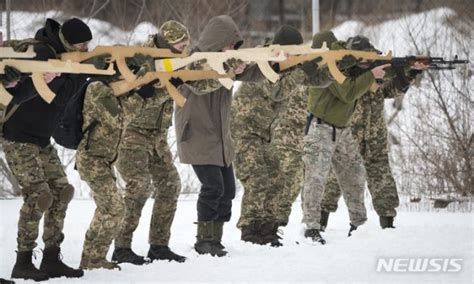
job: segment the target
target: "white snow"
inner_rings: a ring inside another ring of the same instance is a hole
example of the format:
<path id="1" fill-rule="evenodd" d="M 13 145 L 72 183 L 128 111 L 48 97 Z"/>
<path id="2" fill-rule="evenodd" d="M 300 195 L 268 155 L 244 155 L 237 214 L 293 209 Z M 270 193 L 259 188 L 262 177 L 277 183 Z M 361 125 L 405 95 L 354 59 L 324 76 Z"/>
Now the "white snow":
<path id="1" fill-rule="evenodd" d="M 328 242 L 327 246 L 312 245 L 302 237 L 301 210 L 299 201 L 294 204 L 294 208 L 289 225 L 284 230 L 284 247 L 275 249 L 268 246 L 255 246 L 240 241 L 240 231 L 235 227 L 240 211 L 240 199 L 234 202 L 233 219 L 225 226 L 224 242 L 229 252 L 228 257 L 218 258 L 197 255 L 192 248 L 196 229 L 195 195 L 181 197 L 173 226 L 171 246 L 177 253 L 186 255 L 189 259 L 183 264 L 159 261 L 142 267 L 122 265 L 122 272 L 101 270 L 86 272 L 85 278 L 78 280 L 55 279 L 50 283 L 92 283 L 219 282 L 265 282 L 270 283 L 323 282 L 422 283 L 473 283 L 474 213 L 448 213 L 442 210 L 436 213 L 400 212 L 396 220 L 397 230 L 381 230 L 378 225 L 378 219 L 374 211 L 369 210 L 369 221 L 355 232 L 353 237 L 347 239 L 348 223 L 347 210 L 341 201 L 339 212 L 330 216 L 329 226 L 324 236 Z M 372 26 L 353 21 L 347 22 L 334 29 L 336 36 L 342 39 L 361 33 L 369 36 L 377 48 L 384 50 L 393 50 L 395 55 L 401 56 L 417 52 L 405 32 L 409 29 L 416 32 L 416 41 L 421 44 L 422 49 L 437 55 L 450 57 L 461 49 L 442 41 L 434 47 L 431 41 L 434 37 L 460 37 L 457 33 L 443 26 L 446 15 L 453 15 L 453 11 L 448 9 L 438 9 L 427 13 L 411 15 Z M 94 210 L 92 200 L 74 199 L 70 205 L 65 226 L 66 237 L 62 247 L 65 262 L 75 267 L 79 265 L 83 240 Z M 0 200 L 0 278 L 9 278 L 15 259 L 18 212 L 22 203 L 21 199 Z M 462 258 L 462 268 L 461 272 L 387 273 L 375 272 L 379 257 L 422 258 Z M 91 26 L 95 37 L 91 45 L 132 44 L 145 40 L 148 34 L 157 30 L 151 23 L 139 23 L 133 31 L 124 31 L 103 21 L 83 19 Z M 46 17 L 65 17 L 60 13 L 52 11 L 45 14 L 12 12 L 13 38 L 21 39 L 34 36 L 34 31 L 42 26 Z M 138 254 L 146 254 L 148 248 L 147 237 L 152 203 L 148 202 L 144 210 L 144 215 L 135 235 L 133 247 Z M 411 100 L 419 91 L 412 87 L 407 96 L 406 107 L 400 114 L 402 125 L 410 126 L 416 119 L 416 113 L 411 105 Z M 198 189 L 199 184 L 189 166 L 177 164 L 183 183 L 183 191 Z M 76 189 L 76 197 L 88 197 L 88 188 L 70 164 L 67 170 L 69 179 Z M 174 130 L 171 128 L 168 139 L 175 149 Z M 63 162 L 67 163 L 72 157 L 73 152 L 64 152 Z M 5 13 L 2 11 L 2 30 L 5 36 Z M 42 256 L 39 251 L 35 264 L 39 265 Z M 390 102 L 386 102 L 387 110 L 391 113 Z M 39 248 L 43 248 L 43 243 L 39 240 Z M 429 23 L 423 26 L 420 22 Z"/>
<path id="2" fill-rule="evenodd" d="M 338 212 L 330 215 L 329 226 L 324 235 L 328 243 L 324 246 L 311 244 L 302 237 L 301 213 L 300 202 L 295 203 L 289 224 L 283 231 L 283 248 L 274 248 L 249 244 L 240 241 L 240 231 L 235 227 L 239 214 L 240 200 L 234 200 L 233 220 L 225 225 L 223 243 L 229 252 L 227 257 L 219 258 L 198 255 L 192 248 L 195 240 L 196 227 L 193 223 L 196 219 L 195 200 L 180 200 L 172 230 L 170 246 L 175 251 L 188 257 L 187 262 L 183 264 L 160 261 L 144 266 L 122 265 L 122 271 L 95 270 L 86 272 L 84 278 L 77 281 L 62 279 L 51 280 L 50 283 L 145 283 L 179 282 L 254 283 L 259 282 L 276 283 L 318 282 L 427 283 L 473 283 L 473 239 L 474 221 L 472 213 L 415 213 L 401 212 L 397 218 L 395 230 L 381 230 L 378 225 L 378 219 L 374 211 L 369 211 L 369 220 L 355 232 L 352 237 L 347 238 L 348 226 L 347 210 L 341 202 Z M 65 240 L 62 246 L 64 261 L 76 268 L 79 264 L 83 240 L 94 210 L 93 201 L 75 199 L 70 205 L 65 224 Z M 377 260 L 382 257 L 415 258 L 462 258 L 462 268 L 460 272 L 427 272 L 421 273 L 409 272 L 376 272 Z M 15 259 L 16 237 L 16 226 L 21 200 L 0 201 L 0 206 L 2 213 L 0 231 L 0 277 L 9 278 Z M 133 249 L 144 256 L 148 249 L 147 239 L 152 203 L 148 202 L 144 209 L 142 219 L 134 237 Z M 42 253 L 38 251 L 35 263 L 39 265 Z M 43 243 L 39 240 L 39 248 L 43 248 Z M 108 253 L 110 259 L 112 250 Z"/>

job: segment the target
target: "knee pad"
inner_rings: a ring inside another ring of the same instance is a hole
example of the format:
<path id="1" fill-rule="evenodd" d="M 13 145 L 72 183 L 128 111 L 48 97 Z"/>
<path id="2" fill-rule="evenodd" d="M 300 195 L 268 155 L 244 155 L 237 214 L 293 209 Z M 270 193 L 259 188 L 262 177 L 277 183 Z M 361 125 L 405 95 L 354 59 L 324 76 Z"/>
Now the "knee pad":
<path id="1" fill-rule="evenodd" d="M 73 186 L 69 184 L 67 184 L 63 189 L 60 194 L 60 202 L 66 204 L 70 203 L 72 199 L 74 196 L 74 191 L 75 191 Z"/>
<path id="2" fill-rule="evenodd" d="M 37 199 L 37 203 L 38 207 L 41 212 L 45 212 L 52 204 L 53 202 L 53 198 L 52 194 L 48 191 L 42 191 L 39 195 Z"/>
<path id="3" fill-rule="evenodd" d="M 37 206 L 41 213 L 45 211 L 51 206 L 53 201 L 53 197 L 50 191 L 50 186 L 46 183 L 39 183 L 39 184 L 28 186 L 22 188 L 22 193 L 25 198 L 25 202 L 32 211 Z"/>

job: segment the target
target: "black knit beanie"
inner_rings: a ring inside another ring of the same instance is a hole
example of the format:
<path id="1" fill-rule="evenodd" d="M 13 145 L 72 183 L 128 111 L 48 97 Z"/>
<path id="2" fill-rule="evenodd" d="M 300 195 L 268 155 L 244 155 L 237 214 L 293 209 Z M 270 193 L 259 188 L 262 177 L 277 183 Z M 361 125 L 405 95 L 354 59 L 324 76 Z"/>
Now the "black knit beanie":
<path id="1" fill-rule="evenodd" d="M 325 42 L 326 42 L 328 48 L 330 48 L 332 44 L 333 43 L 337 41 L 337 39 L 332 31 L 323 31 L 318 33 L 313 36 L 312 46 L 310 47 L 315 48 L 321 48 L 324 41 Z"/>
<path id="2" fill-rule="evenodd" d="M 81 43 L 92 40 L 92 34 L 90 28 L 84 22 L 77 18 L 73 18 L 63 23 L 61 28 L 61 32 L 65 40 L 70 44 L 74 44 Z"/>
<path id="3" fill-rule="evenodd" d="M 296 29 L 291 26 L 286 25 L 282 25 L 279 29 L 275 34 L 275 35 L 272 42 L 273 44 L 288 45 L 293 45 L 302 44 L 303 42 L 303 38 L 300 32 Z"/>

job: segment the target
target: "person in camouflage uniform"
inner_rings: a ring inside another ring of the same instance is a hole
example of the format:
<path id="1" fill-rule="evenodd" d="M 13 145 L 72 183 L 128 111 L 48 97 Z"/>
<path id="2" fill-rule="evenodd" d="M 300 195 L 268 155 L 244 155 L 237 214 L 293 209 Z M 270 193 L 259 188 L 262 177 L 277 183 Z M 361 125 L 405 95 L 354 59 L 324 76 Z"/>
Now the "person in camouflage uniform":
<path id="1" fill-rule="evenodd" d="M 61 251 L 60 247 L 64 239 L 63 228 L 68 206 L 74 195 L 74 188 L 68 181 L 55 148 L 49 143 L 54 130 L 58 124 L 57 117 L 63 110 L 70 97 L 85 81 L 85 77 L 80 74 L 60 74 L 48 72 L 43 75 L 44 81 L 48 84 L 56 96 L 50 104 L 44 101 L 35 91 L 31 78 L 25 78 L 15 84 L 10 84 L 4 80 L 17 81 L 18 76 L 11 76 L 7 73 L 2 79 L 13 96 L 12 102 L 8 106 L 6 110 L 11 115 L 2 126 L 3 136 L 2 143 L 7 162 L 13 174 L 20 184 L 23 201 L 19 216 L 17 242 L 18 248 L 16 262 L 12 270 L 12 278 L 31 279 L 38 281 L 56 277 L 83 277 L 83 271 L 79 269 L 73 269 L 62 262 Z M 54 59 L 60 54 L 68 51 L 87 50 L 88 43 L 92 38 L 92 34 L 88 26 L 79 19 L 73 18 L 61 25 L 53 19 L 47 19 L 45 26 L 36 32 L 35 40 L 24 40 L 32 43 L 36 55 L 34 60 L 43 60 Z M 38 236 L 40 221 L 44 215 L 43 239 L 45 247 L 43 251 L 43 257 L 39 271 L 32 262 L 33 249 L 37 246 L 36 240 Z M 21 40 L 17 47 L 21 45 Z"/>
<path id="2" fill-rule="evenodd" d="M 309 117 L 307 134 L 304 138 L 304 150 L 303 159 L 305 166 L 305 172 L 304 189 L 302 194 L 303 218 L 306 228 L 304 235 L 314 241 L 325 245 L 325 241 L 320 234 L 321 203 L 325 189 L 325 185 L 331 165 L 334 169 L 338 180 L 344 193 L 345 201 L 350 204 L 350 227 L 349 234 L 366 221 L 366 210 L 364 205 L 365 171 L 357 144 L 352 136 L 349 124 L 356 104 L 356 100 L 365 94 L 374 84 L 376 78 L 381 79 L 385 74 L 384 65 L 360 72 L 357 66 L 342 66 L 348 60 L 343 60 L 338 67 L 344 70 L 349 77 L 341 84 L 335 82 L 326 88 L 312 88 L 309 93 L 308 106 Z M 336 39 L 332 32 L 322 32 L 315 35 L 313 39 L 313 45 L 320 46 L 324 41 L 333 49 L 345 48 Z"/>
<path id="3" fill-rule="evenodd" d="M 236 93 L 232 116 L 232 126 L 233 136 L 236 143 L 236 172 L 237 176 L 244 186 L 244 193 L 241 206 L 241 216 L 237 225 L 242 231 L 241 240 L 259 244 L 271 243 L 272 246 L 281 246 L 277 233 L 278 227 L 287 225 L 291 207 L 299 193 L 303 175 L 302 150 L 302 141 L 306 117 L 306 90 L 305 85 L 320 86 L 327 86 L 331 81 L 328 75 L 321 71 L 317 71 L 317 62 L 306 63 L 299 67 L 294 67 L 281 73 L 280 80 L 273 84 L 267 81 L 256 83 L 244 83 Z M 284 25 L 277 31 L 272 44 L 288 45 L 301 44 L 303 39 L 299 31 L 290 26 Z"/>
<path id="4" fill-rule="evenodd" d="M 116 185 L 114 174 L 113 165 L 117 158 L 118 149 L 126 122 L 132 120 L 124 115 L 132 112 L 128 110 L 136 109 L 141 102 L 138 97 L 133 93 L 116 98 L 108 84 L 112 80 L 116 80 L 116 76 L 109 77 L 89 84 L 86 90 L 83 109 L 83 130 L 85 134 L 78 147 L 76 155 L 76 167 L 82 179 L 87 182 L 92 192 L 92 196 L 97 206 L 89 228 L 86 233 L 83 248 L 80 267 L 84 269 L 93 269 L 100 268 L 113 269 L 118 267 L 116 263 L 107 261 L 106 256 L 110 245 L 117 236 L 124 216 L 123 198 Z"/>
<path id="5" fill-rule="evenodd" d="M 387 128 L 384 118 L 384 99 L 400 97 L 408 90 L 409 82 L 414 80 L 419 71 L 410 68 L 407 80 L 402 81 L 397 78 L 392 77 L 387 80 L 375 91 L 369 91 L 367 95 L 362 96 L 358 101 L 353 115 L 351 124 L 352 128 L 352 133 L 359 146 L 360 153 L 363 158 L 366 171 L 368 187 L 372 197 L 372 203 L 380 219 L 380 224 L 382 228 L 394 228 L 393 222 L 399 202 L 396 185 L 391 172 L 388 153 L 389 149 L 387 135 Z M 341 191 L 335 175 L 332 170 L 325 186 L 326 188 L 321 207 L 321 229 L 324 229 L 327 225 L 329 213 L 337 211 L 337 203 L 341 196 Z M 362 36 L 358 36 L 347 39 L 345 48 L 357 50 L 374 51 L 378 52 L 370 43 L 366 37 Z"/>
<path id="6" fill-rule="evenodd" d="M 146 262 L 144 258 L 135 254 L 131 248 L 133 233 L 137 228 L 143 207 L 151 192 L 155 200 L 153 208 L 149 234 L 150 248 L 148 254 L 149 259 L 164 259 L 184 262 L 186 258 L 172 252 L 169 248 L 170 231 L 177 205 L 177 200 L 181 189 L 181 185 L 178 173 L 173 163 L 172 155 L 167 140 L 168 130 L 172 123 L 173 101 L 164 88 L 156 89 L 150 83 L 147 87 L 142 87 L 138 93 L 143 99 L 142 104 L 133 112 L 137 114 L 131 123 L 126 128 L 120 147 L 117 168 L 126 183 L 125 196 L 125 215 L 121 228 L 115 241 L 115 248 L 112 260 L 120 262 L 128 262 L 140 265 Z M 174 52 L 181 52 L 188 45 L 190 40 L 189 33 L 185 26 L 175 21 L 168 21 L 161 26 L 158 33 L 150 36 L 144 46 L 170 49 Z"/>

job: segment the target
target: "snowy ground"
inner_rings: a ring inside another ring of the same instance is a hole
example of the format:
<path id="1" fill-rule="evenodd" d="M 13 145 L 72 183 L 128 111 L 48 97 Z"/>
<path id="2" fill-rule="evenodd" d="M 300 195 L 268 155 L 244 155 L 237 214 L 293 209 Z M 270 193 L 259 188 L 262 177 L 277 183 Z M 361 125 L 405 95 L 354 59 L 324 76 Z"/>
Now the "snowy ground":
<path id="1" fill-rule="evenodd" d="M 473 213 L 419 213 L 401 212 L 397 217 L 397 230 L 382 230 L 378 227 L 376 213 L 370 210 L 368 223 L 358 229 L 353 237 L 347 238 L 348 218 L 345 208 L 341 207 L 338 213 L 330 216 L 330 224 L 325 234 L 328 244 L 324 246 L 310 244 L 302 238 L 303 229 L 300 223 L 301 211 L 299 202 L 295 203 L 289 226 L 284 229 L 284 246 L 280 248 L 251 245 L 240 241 L 240 235 L 235 226 L 239 212 L 239 199 L 235 203 L 233 220 L 226 226 L 223 241 L 229 252 L 228 257 L 218 258 L 197 255 L 192 249 L 195 233 L 195 200 L 180 200 L 172 233 L 171 247 L 189 258 L 185 264 L 171 263 L 162 261 L 139 267 L 128 265 L 122 265 L 122 271 L 97 270 L 86 273 L 84 278 L 76 281 L 61 279 L 50 280 L 51 283 L 104 283 L 179 282 L 183 283 L 192 282 L 265 282 L 269 283 L 278 282 L 294 283 L 299 282 L 314 282 L 431 283 L 473 283 L 473 241 L 474 217 Z M 76 199 L 71 202 L 65 226 L 66 239 L 63 245 L 64 261 L 76 267 L 79 263 L 83 239 L 94 209 L 93 201 Z M 21 200 L 0 200 L 1 219 L 0 232 L 0 277 L 8 278 L 15 260 L 16 234 L 16 226 Z M 418 258 L 461 258 L 462 268 L 460 272 L 377 272 L 376 268 L 379 257 Z M 152 202 L 148 202 L 144 210 L 144 216 L 135 236 L 134 249 L 141 254 L 146 254 L 148 248 L 147 241 L 147 229 L 149 222 Z M 35 262 L 39 266 L 42 254 L 38 252 Z M 41 240 L 39 246 L 43 247 Z"/>

